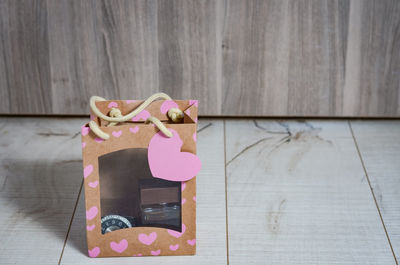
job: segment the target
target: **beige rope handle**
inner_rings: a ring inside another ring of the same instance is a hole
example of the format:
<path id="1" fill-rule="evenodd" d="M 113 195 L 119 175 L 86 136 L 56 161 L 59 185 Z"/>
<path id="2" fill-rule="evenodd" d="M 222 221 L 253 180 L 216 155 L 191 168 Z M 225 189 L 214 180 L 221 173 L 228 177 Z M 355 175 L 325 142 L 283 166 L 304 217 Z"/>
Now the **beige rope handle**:
<path id="1" fill-rule="evenodd" d="M 93 96 L 90 99 L 90 107 L 94 114 L 102 119 L 111 122 L 106 126 L 113 126 L 121 122 L 127 121 L 131 119 L 142 111 L 154 101 L 159 98 L 170 100 L 172 99 L 166 94 L 164 93 L 156 93 L 151 96 L 142 103 L 141 105 L 131 112 L 124 116 L 122 116 L 121 111 L 117 108 L 112 108 L 110 112 L 111 117 L 103 114 L 97 107 L 96 104 L 97 101 L 107 101 L 103 97 Z M 152 122 L 161 131 L 168 137 L 172 137 L 173 135 L 165 126 L 161 121 L 153 116 L 151 116 L 144 122 L 147 123 Z M 110 137 L 108 134 L 101 130 L 97 123 L 93 121 L 90 121 L 89 124 L 90 129 L 100 138 L 106 140 Z M 184 114 L 180 109 L 176 108 L 171 108 L 167 114 L 173 122 L 178 122 L 183 119 Z"/>

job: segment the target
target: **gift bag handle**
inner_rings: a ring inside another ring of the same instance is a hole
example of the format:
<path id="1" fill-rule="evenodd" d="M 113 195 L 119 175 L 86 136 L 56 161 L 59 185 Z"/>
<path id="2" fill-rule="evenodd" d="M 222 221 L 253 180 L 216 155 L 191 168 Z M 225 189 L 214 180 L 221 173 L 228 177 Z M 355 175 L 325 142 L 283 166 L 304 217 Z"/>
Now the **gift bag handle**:
<path id="1" fill-rule="evenodd" d="M 154 101 L 159 98 L 167 100 L 172 100 L 167 94 L 163 93 L 156 93 L 151 96 L 147 99 L 138 107 L 134 110 L 126 115 L 122 116 L 121 111 L 117 108 L 112 108 L 110 112 L 110 117 L 104 114 L 97 108 L 96 103 L 98 101 L 107 101 L 103 97 L 93 96 L 90 99 L 90 107 L 94 114 L 102 119 L 111 122 L 106 126 L 113 126 L 121 122 L 124 122 L 130 120 L 142 111 Z M 152 122 L 161 131 L 168 137 L 172 137 L 173 135 L 165 126 L 160 120 L 153 116 L 151 116 L 144 122 L 147 123 Z M 175 108 L 170 108 L 167 113 L 168 117 L 174 122 L 180 122 L 184 116 L 182 110 Z M 89 126 L 94 133 L 99 137 L 105 140 L 109 139 L 109 135 L 100 129 L 97 123 L 93 121 L 89 121 Z"/>

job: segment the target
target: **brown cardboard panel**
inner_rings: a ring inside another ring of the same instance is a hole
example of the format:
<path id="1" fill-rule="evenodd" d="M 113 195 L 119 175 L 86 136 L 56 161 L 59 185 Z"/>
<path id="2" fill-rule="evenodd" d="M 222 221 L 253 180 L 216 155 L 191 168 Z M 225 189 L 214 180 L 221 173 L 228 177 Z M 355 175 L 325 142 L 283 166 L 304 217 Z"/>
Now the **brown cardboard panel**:
<path id="1" fill-rule="evenodd" d="M 122 123 L 117 126 L 107 127 L 99 122 L 102 130 L 110 135 L 110 140 L 101 140 L 92 132 L 82 134 L 84 181 L 86 203 L 87 225 L 87 236 L 89 256 L 104 257 L 112 256 L 155 255 L 194 255 L 196 248 L 195 242 L 196 234 L 196 177 L 182 184 L 181 200 L 185 202 L 182 206 L 182 232 L 170 231 L 164 228 L 154 227 L 136 227 L 114 231 L 106 234 L 101 234 L 101 219 L 102 207 L 108 208 L 107 199 L 118 198 L 118 190 L 139 190 L 135 186 L 116 184 L 109 181 L 102 181 L 99 177 L 99 167 L 103 167 L 101 157 L 117 151 L 130 152 L 129 149 L 147 149 L 151 139 L 159 130 L 151 124 L 145 124 L 141 122 L 133 122 Z M 181 151 L 186 152 L 196 153 L 196 135 L 197 107 L 188 100 L 175 101 L 182 110 L 190 109 L 190 120 L 184 119 L 183 123 L 174 124 L 166 123 L 167 128 L 174 129 L 179 135 L 183 143 Z M 129 104 L 125 101 L 104 101 L 97 104 L 104 114 L 111 102 L 116 102 L 118 107 L 122 107 L 121 111 L 125 114 L 138 106 L 140 101 Z M 163 101 L 156 101 L 145 109 L 155 117 L 162 118 L 160 107 Z M 148 174 L 148 168 L 143 168 L 143 175 Z M 108 165 L 111 173 L 115 165 Z M 101 203 L 101 194 L 106 200 Z M 123 206 L 122 200 L 128 199 L 124 196 L 120 201 Z M 113 136 L 112 132 L 118 132 L 117 136 Z M 144 156 L 138 156 L 138 162 Z M 120 159 L 133 159 L 127 158 Z"/>

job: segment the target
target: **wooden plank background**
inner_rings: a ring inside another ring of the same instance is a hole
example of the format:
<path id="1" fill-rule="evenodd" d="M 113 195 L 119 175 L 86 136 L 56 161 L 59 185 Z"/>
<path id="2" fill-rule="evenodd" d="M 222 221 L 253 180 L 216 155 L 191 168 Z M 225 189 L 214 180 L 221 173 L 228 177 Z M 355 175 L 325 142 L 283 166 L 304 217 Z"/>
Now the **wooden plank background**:
<path id="1" fill-rule="evenodd" d="M 400 117 L 400 1 L 394 0 L 281 1 L 275 0 L 261 1 L 253 0 L 185 1 L 181 0 L 163 1 L 130 1 L 126 0 L 104 1 L 33 0 L 29 1 L 0 0 L 0 114 L 88 114 L 88 97 L 95 95 L 111 98 L 141 99 L 161 90 L 176 98 L 197 98 L 201 101 L 200 115 L 256 116 Z"/>

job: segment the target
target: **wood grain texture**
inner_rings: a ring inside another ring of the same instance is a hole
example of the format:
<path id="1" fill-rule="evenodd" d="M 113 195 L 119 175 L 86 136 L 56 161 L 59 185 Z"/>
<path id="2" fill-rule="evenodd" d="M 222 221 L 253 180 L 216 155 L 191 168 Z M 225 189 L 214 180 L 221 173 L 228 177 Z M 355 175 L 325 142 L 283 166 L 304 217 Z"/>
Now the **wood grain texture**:
<path id="1" fill-rule="evenodd" d="M 79 114 L 87 110 L 88 98 L 92 95 L 97 94 L 110 99 L 127 98 L 144 98 L 158 91 L 157 21 L 156 11 L 157 6 L 155 1 L 49 1 L 50 50 L 52 71 L 52 84 L 54 108 L 54 113 L 72 113 Z"/>
<path id="2" fill-rule="evenodd" d="M 227 188 L 229 257 L 230 264 L 396 264 L 375 204 L 347 122 L 317 121 L 307 122 L 258 120 L 256 121 L 226 121 Z"/>
<path id="3" fill-rule="evenodd" d="M 45 119 L 1 118 L 0 123 L 0 220 L 1 224 L 0 231 L 0 264 L 57 264 L 62 251 L 82 180 L 82 168 L 79 129 L 83 119 Z"/>
<path id="4" fill-rule="evenodd" d="M 321 1 L 305 0 L 300 1 L 254 0 L 187 1 L 179 0 L 166 1 L 92 0 L 85 1 L 51 0 L 20 1 L 0 0 L 0 113 L 73 114 L 88 114 L 87 103 L 89 97 L 95 94 L 112 99 L 143 99 L 157 91 L 163 91 L 178 99 L 187 98 L 200 99 L 200 115 L 255 116 L 309 116 L 400 117 L 400 2 L 396 0 L 325 0 Z"/>
<path id="5" fill-rule="evenodd" d="M 83 114 L 88 113 L 88 98 L 92 95 L 98 95 L 111 99 L 143 99 L 159 91 L 166 92 L 175 98 L 200 98 L 206 114 L 220 113 L 216 89 L 216 73 L 215 55 L 217 51 L 215 44 L 215 1 L 129 1 L 125 0 L 111 1 L 37 1 L 42 5 L 41 11 L 34 13 L 37 17 L 43 13 L 46 20 L 35 17 L 31 18 L 15 14 L 20 7 L 31 9 L 25 2 L 2 2 L 2 35 L 3 43 L 12 47 L 16 44 L 28 46 L 16 46 L 13 51 L 0 47 L 5 56 L 16 56 L 26 48 L 31 53 L 27 55 L 27 60 L 47 59 L 46 64 L 39 64 L 47 71 L 41 70 L 46 81 L 40 88 L 35 82 L 29 83 L 6 83 L 7 78 L 15 78 L 15 82 L 30 81 L 42 76 L 22 72 L 18 74 L 8 73 L 9 66 L 26 67 L 30 71 L 36 71 L 37 64 L 27 64 L 18 58 L 0 59 L 0 74 L 5 77 L 1 82 L 1 102 L 0 113 Z M 33 29 L 43 29 L 45 37 L 37 36 L 31 43 L 27 40 L 36 32 L 28 34 L 22 26 L 14 30 L 7 20 L 15 20 L 15 23 L 26 23 L 26 31 Z M 17 39 L 8 45 L 8 34 L 13 31 L 24 40 Z M 19 100 L 16 96 L 22 96 L 29 89 L 30 105 L 23 105 L 27 100 Z M 38 88 L 47 93 L 35 93 Z M 44 43 L 34 44 L 35 39 Z"/>
<path id="6" fill-rule="evenodd" d="M 352 121 L 351 124 L 358 147 L 365 166 L 371 185 L 391 242 L 395 254 L 398 260 L 400 260 L 400 192 L 400 179 L 399 175 L 400 171 L 400 142 L 399 138 L 400 132 L 400 122 L 396 121 L 362 122 Z"/>
<path id="7" fill-rule="evenodd" d="M 226 115 L 274 115 L 307 116 L 399 116 L 400 64 L 400 2 L 388 0 L 382 1 L 251 1 L 232 0 L 226 2 L 226 14 L 223 32 L 222 90 L 224 106 L 222 113 Z"/>
<path id="8" fill-rule="evenodd" d="M 2 1 L 0 3 L 0 75 L 1 79 L 0 96 L 0 112 L 7 113 L 52 113 L 50 71 L 49 48 L 47 24 L 47 2 L 40 0 L 36 0 L 27 2 L 23 1 Z"/>
<path id="9" fill-rule="evenodd" d="M 338 95 L 343 87 L 345 60 L 344 55 L 346 48 L 347 36 L 349 1 L 255 1 L 227 1 L 226 18 L 224 25 L 223 48 L 223 82 L 222 87 L 225 106 L 222 114 L 262 115 L 266 112 L 270 115 L 292 115 L 296 116 L 309 115 L 340 115 L 341 108 Z"/>
<path id="10" fill-rule="evenodd" d="M 383 1 L 351 1 L 348 46 L 346 54 L 346 78 L 343 93 L 343 115 L 366 116 L 395 116 L 399 117 L 400 111 L 400 1 L 387 0 Z"/>
<path id="11" fill-rule="evenodd" d="M 199 99 L 201 105 L 200 110 L 203 115 L 212 115 L 217 113 L 221 113 L 220 92 L 217 87 L 216 75 L 217 69 L 216 58 L 218 50 L 216 42 L 217 33 L 216 24 L 217 17 L 216 10 L 217 1 L 191 1 L 182 0 L 178 1 L 158 1 L 158 40 L 159 46 L 158 51 L 159 69 L 159 89 L 166 92 L 174 98 L 192 98 Z"/>
<path id="12" fill-rule="evenodd" d="M 202 168 L 196 180 L 197 184 L 197 211 L 196 215 L 197 221 L 197 238 L 196 242 L 197 248 L 195 256 L 145 257 L 133 258 L 129 258 L 129 264 L 227 264 L 226 223 L 225 198 L 224 150 L 223 121 L 214 120 L 200 120 L 198 128 L 197 141 L 197 152 L 202 162 Z M 67 242 L 62 259 L 61 264 L 109 264 L 113 265 L 126 263 L 128 258 L 113 258 L 91 259 L 87 257 L 87 252 L 85 226 L 85 214 L 83 192 L 72 224 L 70 235 Z"/>

